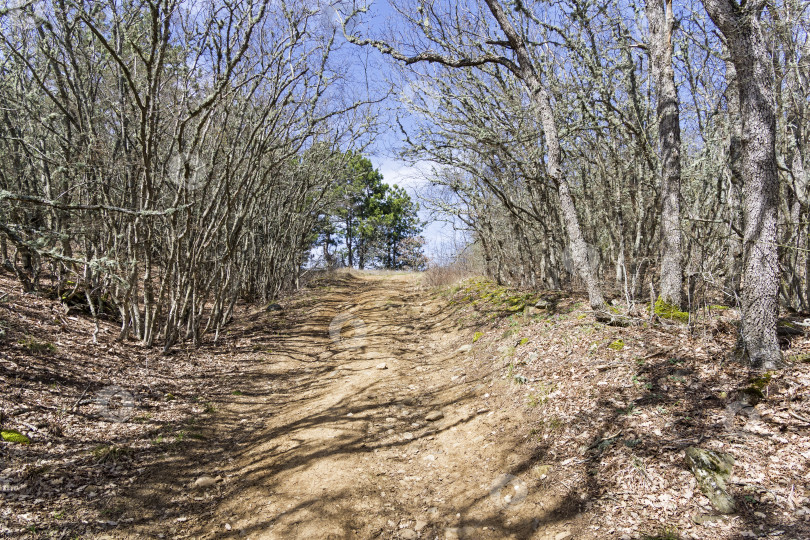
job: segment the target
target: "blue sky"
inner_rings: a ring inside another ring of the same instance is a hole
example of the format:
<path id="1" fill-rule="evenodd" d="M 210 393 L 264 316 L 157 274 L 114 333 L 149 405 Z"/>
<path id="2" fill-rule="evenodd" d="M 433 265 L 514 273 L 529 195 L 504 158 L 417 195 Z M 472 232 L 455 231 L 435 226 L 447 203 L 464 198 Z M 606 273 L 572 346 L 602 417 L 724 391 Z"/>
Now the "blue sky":
<path id="1" fill-rule="evenodd" d="M 403 138 L 399 128 L 393 118 L 395 114 L 407 128 L 410 124 L 407 111 L 398 105 L 396 97 L 391 97 L 384 106 L 391 113 L 392 119 L 381 126 L 379 134 L 365 152 L 375 167 L 382 174 L 387 184 L 396 184 L 406 189 L 413 199 L 418 201 L 420 192 L 429 184 L 428 177 L 431 171 L 430 162 L 409 163 L 399 158 L 397 154 L 403 143 Z M 401 81 L 401 76 L 393 66 L 391 60 L 375 49 L 345 44 L 349 49 L 345 51 L 357 61 L 357 66 L 352 69 L 352 77 L 372 87 L 381 87 L 388 83 Z M 431 221 L 429 212 L 421 209 L 420 218 L 428 223 L 423 234 L 427 242 L 425 252 L 430 258 L 443 249 L 446 244 L 460 241 L 460 233 L 455 233 L 447 223 L 438 221 Z M 394 13 L 387 1 L 380 1 L 372 3 L 372 8 L 365 20 L 376 30 L 387 24 L 396 25 Z M 358 33 L 363 34 L 361 25 Z"/>

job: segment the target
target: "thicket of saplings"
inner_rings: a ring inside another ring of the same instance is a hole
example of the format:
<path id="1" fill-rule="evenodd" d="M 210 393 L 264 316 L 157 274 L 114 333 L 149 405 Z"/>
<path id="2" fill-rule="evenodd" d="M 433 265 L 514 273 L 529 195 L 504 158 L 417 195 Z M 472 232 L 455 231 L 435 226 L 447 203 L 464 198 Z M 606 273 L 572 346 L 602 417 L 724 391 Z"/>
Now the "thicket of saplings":
<path id="1" fill-rule="evenodd" d="M 14 274 L 25 290 L 51 295 L 67 303 L 82 303 L 94 317 L 108 317 L 120 322 L 120 338 L 134 337 L 146 345 L 161 344 L 166 350 L 182 339 L 198 344 L 204 334 L 217 334 L 231 317 L 237 300 L 269 300 L 298 280 L 313 244 L 315 224 L 334 202 L 333 183 L 345 173 L 351 148 L 361 148 L 374 124 L 369 98 L 351 93 L 333 20 L 299 2 L 260 0 L 196 2 L 70 2 L 36 0 L 0 10 L 0 257 L 5 270 Z"/>

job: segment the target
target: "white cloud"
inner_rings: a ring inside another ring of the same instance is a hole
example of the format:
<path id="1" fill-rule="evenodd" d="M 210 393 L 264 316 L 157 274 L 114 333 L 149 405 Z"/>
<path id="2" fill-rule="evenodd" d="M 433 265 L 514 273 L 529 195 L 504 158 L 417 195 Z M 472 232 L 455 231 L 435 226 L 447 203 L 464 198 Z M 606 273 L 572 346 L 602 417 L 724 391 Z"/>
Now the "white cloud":
<path id="1" fill-rule="evenodd" d="M 395 159 L 382 157 L 372 157 L 372 162 L 383 176 L 383 181 L 387 184 L 391 185 L 395 184 L 405 189 L 414 200 L 419 201 L 419 194 L 422 189 L 429 184 L 429 176 L 436 165 L 427 161 L 423 161 L 411 164 Z M 429 257 L 433 257 L 440 251 L 444 251 L 448 243 L 453 244 L 460 239 L 460 234 L 455 232 L 449 223 L 442 221 L 427 222 L 423 234 L 426 240 L 425 252 Z M 427 221 L 430 216 L 426 210 L 420 210 L 419 215 L 423 221 Z"/>

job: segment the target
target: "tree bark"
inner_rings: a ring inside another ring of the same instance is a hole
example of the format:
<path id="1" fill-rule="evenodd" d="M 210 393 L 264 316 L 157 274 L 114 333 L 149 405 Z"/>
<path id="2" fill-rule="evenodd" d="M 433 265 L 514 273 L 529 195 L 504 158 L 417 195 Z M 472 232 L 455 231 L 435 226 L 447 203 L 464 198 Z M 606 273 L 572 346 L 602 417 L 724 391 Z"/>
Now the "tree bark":
<path id="1" fill-rule="evenodd" d="M 679 103 L 672 62 L 673 56 L 672 34 L 674 23 L 671 0 L 646 0 L 646 8 L 650 37 L 651 73 L 656 90 L 658 137 L 661 167 L 661 222 L 662 254 L 660 272 L 660 297 L 665 303 L 681 306 L 682 276 L 682 246 L 680 216 L 681 161 L 680 157 L 681 143 L 679 111 Z"/>
<path id="2" fill-rule="evenodd" d="M 775 77 L 759 19 L 765 1 L 747 2 L 741 6 L 734 0 L 704 0 L 705 9 L 726 39 L 736 71 L 743 131 L 742 145 L 743 207 L 744 214 L 742 300 L 740 341 L 743 358 L 755 369 L 775 369 L 783 363 L 776 333 L 778 313 L 778 281 L 777 225 L 779 188 L 775 145 L 776 121 L 774 89 Z"/>

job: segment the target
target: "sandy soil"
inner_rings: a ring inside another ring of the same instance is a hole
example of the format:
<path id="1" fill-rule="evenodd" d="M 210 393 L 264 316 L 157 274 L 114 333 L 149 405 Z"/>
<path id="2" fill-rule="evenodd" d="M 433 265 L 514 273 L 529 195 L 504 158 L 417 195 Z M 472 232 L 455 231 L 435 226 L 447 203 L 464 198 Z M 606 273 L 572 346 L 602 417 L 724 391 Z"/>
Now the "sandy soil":
<path id="1" fill-rule="evenodd" d="M 443 302 L 434 300 L 418 288 L 418 277 L 403 274 L 358 276 L 347 274 L 316 292 L 310 307 L 297 315 L 301 321 L 274 342 L 260 362 L 246 354 L 243 369 L 237 375 L 240 395 L 222 409 L 209 429 L 212 442 L 204 451 L 153 473 L 131 491 L 132 503 L 152 507 L 156 522 L 133 527 L 132 535 L 163 534 L 167 537 L 246 538 L 528 538 L 540 526 L 553 538 L 570 530 L 565 523 L 568 512 L 556 502 L 531 486 L 532 455 L 519 436 L 522 419 L 512 411 L 488 408 L 487 373 L 469 373 L 466 365 L 468 336 L 458 335 Z M 269 313 L 257 315 L 243 336 L 255 350 L 264 317 L 284 316 Z M 188 487 L 200 476 L 214 477 L 218 482 L 207 488 Z"/>

